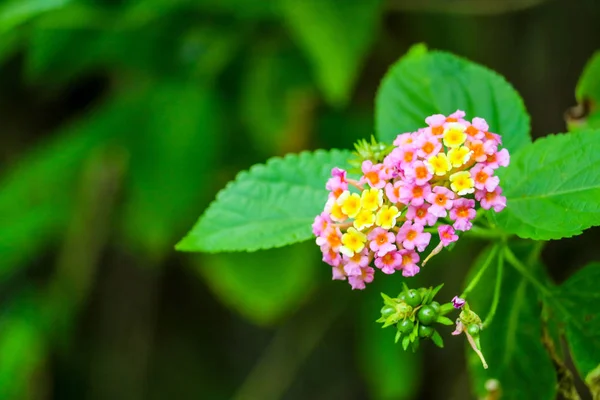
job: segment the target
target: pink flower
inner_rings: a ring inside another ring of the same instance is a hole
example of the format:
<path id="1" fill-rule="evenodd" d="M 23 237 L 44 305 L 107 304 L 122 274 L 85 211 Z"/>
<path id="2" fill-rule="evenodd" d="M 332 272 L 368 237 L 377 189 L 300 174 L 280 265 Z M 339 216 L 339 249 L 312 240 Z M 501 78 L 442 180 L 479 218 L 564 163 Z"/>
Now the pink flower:
<path id="1" fill-rule="evenodd" d="M 415 264 L 419 261 L 419 257 L 415 250 L 410 250 L 404 249 L 399 251 L 401 258 L 401 264 L 400 268 L 402 269 L 402 275 L 406 277 L 410 277 L 416 275 L 421 269 Z"/>
<path id="2" fill-rule="evenodd" d="M 470 170 L 471 177 L 474 181 L 474 185 L 476 189 L 489 191 L 490 192 L 494 190 L 498 186 L 500 181 L 497 176 L 493 176 L 494 170 L 490 167 L 485 166 L 481 164 L 478 164 Z"/>
<path id="3" fill-rule="evenodd" d="M 501 195 L 502 191 L 501 187 L 497 186 L 492 192 L 484 191 L 475 191 L 475 197 L 480 203 L 482 208 L 487 210 L 493 208 L 497 212 L 502 211 L 506 206 L 506 197 Z"/>
<path id="4" fill-rule="evenodd" d="M 485 120 L 485 119 L 477 117 L 474 117 L 472 121 L 472 126 L 476 128 L 477 130 L 485 132 L 489 130 L 489 126 Z"/>
<path id="5" fill-rule="evenodd" d="M 364 248 L 360 253 L 356 253 L 351 257 L 343 254 L 344 271 L 347 276 L 356 276 L 361 274 L 361 268 L 367 267 L 370 261 L 369 258 L 369 253 L 367 248 Z"/>
<path id="6" fill-rule="evenodd" d="M 454 201 L 453 207 L 450 211 L 449 216 L 451 220 L 456 221 L 453 225 L 454 228 L 461 231 L 466 231 L 472 228 L 471 220 L 475 219 L 476 213 L 475 208 L 475 201 L 471 199 L 460 198 L 460 199 Z"/>
<path id="7" fill-rule="evenodd" d="M 486 165 L 493 169 L 499 168 L 500 166 L 505 167 L 509 165 L 510 160 L 510 156 L 507 149 L 503 149 L 498 152 L 494 154 L 488 156 L 486 160 L 484 160 Z"/>
<path id="8" fill-rule="evenodd" d="M 402 245 L 405 249 L 412 250 L 416 247 L 420 252 L 424 251 L 428 245 L 431 238 L 431 234 L 423 232 L 424 227 L 419 224 L 414 224 L 409 221 L 406 221 L 399 230 L 398 234 L 396 238 L 397 243 L 402 243 Z"/>
<path id="9" fill-rule="evenodd" d="M 430 133 L 424 133 L 415 138 L 415 146 L 417 150 L 417 155 L 422 158 L 426 159 L 437 154 L 441 150 L 442 146 L 441 142 L 434 135 Z"/>
<path id="10" fill-rule="evenodd" d="M 387 183 L 385 187 L 385 193 L 389 200 L 393 203 L 398 203 L 399 201 L 400 191 L 403 184 L 403 181 L 398 181 L 394 183 Z"/>
<path id="11" fill-rule="evenodd" d="M 342 265 L 332 266 L 332 280 L 346 280 L 346 276 L 343 269 Z"/>
<path id="12" fill-rule="evenodd" d="M 466 115 L 466 113 L 465 112 L 461 110 L 458 110 L 451 114 L 450 114 L 446 120 L 448 122 L 452 122 L 447 120 L 449 119 L 454 119 L 460 122 L 464 122 L 464 118 Z M 459 121 L 462 120 L 463 120 L 463 121 Z"/>
<path id="13" fill-rule="evenodd" d="M 402 133 L 404 134 L 399 134 L 393 142 L 393 145 L 397 147 L 401 147 L 412 143 L 414 139 L 414 137 L 413 133 Z"/>
<path id="14" fill-rule="evenodd" d="M 431 189 L 429 184 L 422 186 L 412 183 L 401 185 L 400 190 L 400 196 L 398 200 L 402 203 L 407 205 L 410 204 L 415 206 L 419 206 L 423 204 L 425 199 L 431 194 Z"/>
<path id="15" fill-rule="evenodd" d="M 374 164 L 369 160 L 365 160 L 362 164 L 362 168 L 363 176 L 360 181 L 361 184 L 367 183 L 374 188 L 381 189 L 385 186 L 388 173 L 386 167 L 385 169 L 383 164 Z"/>
<path id="16" fill-rule="evenodd" d="M 497 146 L 502 144 L 502 140 L 500 135 L 486 131 L 484 131 L 479 134 L 477 138 L 483 140 L 487 140 L 493 142 L 493 144 Z"/>
<path id="17" fill-rule="evenodd" d="M 365 284 L 372 282 L 374 278 L 374 274 L 375 270 L 371 267 L 366 266 L 366 267 L 361 268 L 361 272 L 357 275 L 349 276 L 348 280 L 353 290 L 357 289 L 361 290 L 365 289 Z"/>
<path id="18" fill-rule="evenodd" d="M 343 191 L 348 189 L 348 183 L 346 180 L 346 171 L 342 169 L 336 167 L 333 168 L 331 173 L 332 177 L 327 181 L 326 185 L 326 189 L 332 192 L 333 195 L 336 199 Z"/>
<path id="19" fill-rule="evenodd" d="M 315 236 L 319 236 L 328 228 L 330 223 L 331 223 L 331 220 L 328 213 L 324 212 L 319 215 L 316 216 L 314 221 L 312 225 L 312 229 L 313 233 Z"/>
<path id="20" fill-rule="evenodd" d="M 388 252 L 396 250 L 394 234 L 382 228 L 378 227 L 369 232 L 368 238 L 370 241 L 369 248 L 380 257 L 383 257 Z"/>
<path id="21" fill-rule="evenodd" d="M 441 242 L 445 248 L 447 246 L 451 243 L 457 241 L 459 237 L 455 233 L 455 231 L 453 227 L 449 225 L 440 225 L 438 228 L 438 232 Z"/>
<path id="22" fill-rule="evenodd" d="M 397 148 L 398 150 L 395 156 L 401 168 L 405 168 L 417 160 L 416 149 L 411 145 L 406 144 L 402 147 Z"/>
<path id="23" fill-rule="evenodd" d="M 326 263 L 334 267 L 339 267 L 343 272 L 343 269 L 341 265 L 342 259 L 340 253 L 337 252 L 331 249 L 327 249 L 321 248 L 322 254 L 323 252 L 323 256 L 322 260 Z"/>
<path id="24" fill-rule="evenodd" d="M 443 125 L 446 121 L 446 117 L 444 115 L 440 114 L 436 114 L 426 118 L 425 121 L 429 126 L 431 129 L 431 133 L 436 136 L 438 136 L 442 134 L 444 130 Z"/>
<path id="25" fill-rule="evenodd" d="M 392 251 L 385 254 L 384 256 L 375 258 L 375 266 L 380 269 L 386 274 L 393 274 L 398 268 L 399 270 L 402 263 L 402 256 L 400 252 L 396 251 Z"/>
<path id="26" fill-rule="evenodd" d="M 406 216 L 407 220 L 412 220 L 416 224 L 432 226 L 436 223 L 438 217 L 434 215 L 429 212 L 430 205 L 425 203 L 420 206 L 409 206 L 407 210 Z"/>
<path id="27" fill-rule="evenodd" d="M 405 179 L 409 182 L 414 181 L 418 185 L 423 185 L 429 182 L 433 175 L 422 161 L 417 161 L 406 165 L 404 169 Z"/>
<path id="28" fill-rule="evenodd" d="M 459 318 L 456 322 L 456 326 L 454 331 L 450 334 L 457 336 L 455 335 L 460 335 L 464 330 L 465 332 L 465 328 L 462 322 L 461 322 Z"/>
<path id="29" fill-rule="evenodd" d="M 327 249 L 326 250 L 330 249 L 334 251 L 334 252 L 338 252 L 342 244 L 341 240 L 342 236 L 341 232 L 339 228 L 332 226 L 327 227 L 321 234 L 321 235 L 316 238 L 316 244 L 322 248 Z"/>
<path id="30" fill-rule="evenodd" d="M 447 210 L 451 209 L 453 204 L 453 200 L 455 196 L 452 191 L 444 187 L 435 186 L 432 191 L 425 199 L 431 204 L 431 206 L 428 211 L 437 217 L 445 217 L 447 214 Z"/>
<path id="31" fill-rule="evenodd" d="M 453 307 L 457 309 L 459 309 L 463 307 L 466 302 L 464 299 L 457 296 L 454 296 L 452 300 Z"/>

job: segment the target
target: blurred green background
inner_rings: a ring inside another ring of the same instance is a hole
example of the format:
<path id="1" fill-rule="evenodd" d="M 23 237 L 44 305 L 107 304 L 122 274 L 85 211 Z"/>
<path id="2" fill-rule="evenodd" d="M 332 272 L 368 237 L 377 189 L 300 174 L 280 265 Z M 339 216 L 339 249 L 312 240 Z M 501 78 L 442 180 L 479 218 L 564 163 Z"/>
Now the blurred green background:
<path id="1" fill-rule="evenodd" d="M 320 261 L 318 248 L 310 243 L 250 254 L 190 255 L 172 250 L 215 195 L 239 171 L 273 156 L 315 148 L 346 148 L 373 132 L 373 100 L 379 82 L 388 67 L 416 41 L 461 55 L 500 72 L 520 91 L 530 112 L 534 137 L 565 130 L 564 111 L 574 104 L 574 88 L 585 62 L 600 45 L 600 3 L 591 0 L 9 0 L 0 2 L 0 399 L 466 399 L 471 398 L 462 340 L 447 339 L 444 351 L 426 345 L 418 355 L 404 354 L 393 342 L 393 333 L 374 324 L 380 308 L 379 291 L 398 291 L 400 277 L 380 277 L 363 292 L 351 291 L 348 284 L 330 281 L 330 268 Z M 460 291 L 462 280 L 482 243 L 463 241 L 450 253 L 436 258 L 414 281 L 414 286 L 447 283 L 439 298 L 449 298 Z M 590 260 L 600 234 L 597 228 L 577 238 L 548 244 L 543 256 L 557 282 Z"/>

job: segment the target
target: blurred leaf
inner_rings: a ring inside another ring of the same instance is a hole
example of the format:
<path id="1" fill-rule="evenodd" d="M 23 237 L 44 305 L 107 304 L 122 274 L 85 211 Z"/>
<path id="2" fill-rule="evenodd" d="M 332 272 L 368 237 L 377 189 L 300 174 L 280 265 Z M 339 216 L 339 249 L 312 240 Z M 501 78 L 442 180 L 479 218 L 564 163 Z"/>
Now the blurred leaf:
<path id="1" fill-rule="evenodd" d="M 482 367 L 480 359 L 466 343 L 468 365 L 475 393 L 482 398 L 486 394 L 485 383 L 490 379 L 498 380 L 502 393 L 502 398 L 511 399 L 529 399 L 550 400 L 556 398 L 556 376 L 550 359 L 541 341 L 541 306 L 535 290 L 513 267 L 505 266 L 502 281 L 499 306 L 489 328 L 481 332 L 481 348 L 489 366 L 487 370 Z M 468 300 L 472 310 L 484 317 L 491 306 L 496 273 L 495 268 L 488 268 L 475 288 L 470 294 Z M 533 249 L 532 244 L 526 243 L 512 248 L 515 253 L 526 265 L 531 266 L 531 273 L 543 274 L 541 265 L 533 265 L 526 261 Z M 471 270 L 469 279 L 481 266 L 488 256 L 487 250 L 478 257 Z M 464 334 L 453 339 L 467 340 Z"/>
<path id="2" fill-rule="evenodd" d="M 521 237 L 542 240 L 558 239 L 577 235 L 587 228 L 600 224 L 600 175 L 594 172 L 600 165 L 600 131 L 581 131 L 576 133 L 552 135 L 542 138 L 523 148 L 513 157 L 508 168 L 500 172 L 508 207 L 496 215 L 496 220 L 499 226 L 508 233 L 513 233 Z"/>
<path id="3" fill-rule="evenodd" d="M 30 399 L 39 398 L 39 393 L 44 391 L 43 369 L 46 361 L 46 344 L 40 328 L 40 317 L 37 311 L 39 305 L 34 303 L 32 298 L 26 297 L 19 297 L 0 314 L 0 399 Z"/>
<path id="4" fill-rule="evenodd" d="M 150 89 L 140 103 L 138 119 L 144 121 L 136 125 L 132 123 L 126 126 L 136 128 L 129 131 L 128 144 L 131 152 L 130 173 L 128 185 L 127 201 L 122 219 L 124 231 L 128 241 L 156 255 L 162 254 L 171 248 L 174 238 L 184 233 L 186 225 L 193 217 L 199 206 L 208 200 L 206 187 L 211 178 L 210 171 L 214 170 L 219 134 L 218 125 L 219 113 L 216 99 L 207 90 L 186 82 L 160 83 Z"/>
<path id="5" fill-rule="evenodd" d="M 361 309 L 360 318 L 357 322 L 360 330 L 358 339 L 359 363 L 362 373 L 365 377 L 371 398 L 375 400 L 391 400 L 414 399 L 420 387 L 422 377 L 421 358 L 422 353 L 403 350 L 400 343 L 395 343 L 394 338 L 397 331 L 395 326 L 384 329 L 375 320 L 381 316 L 380 310 L 384 304 L 379 293 L 399 293 L 402 289 L 401 283 L 403 279 L 398 276 L 390 276 L 383 279 L 377 279 L 368 286 L 365 297 L 361 302 Z"/>
<path id="6" fill-rule="evenodd" d="M 44 244 L 62 234 L 69 219 L 77 179 L 82 163 L 94 148 L 104 144 L 131 126 L 130 114 L 137 101 L 136 95 L 130 95 L 107 102 L 78 122 L 58 131 L 57 136 L 47 143 L 41 144 L 20 160 L 0 181 L 0 251 L 3 256 L 0 272 L 0 277 L 4 278 L 29 257 L 34 256 Z"/>
<path id="7" fill-rule="evenodd" d="M 347 103 L 365 57 L 377 33 L 382 2 L 380 0 L 352 1 L 341 4 L 333 0 L 282 0 L 282 12 L 291 32 L 310 59 L 316 74 L 317 80 L 328 102 L 335 106 L 343 106 Z"/>
<path id="8" fill-rule="evenodd" d="M 576 86 L 575 94 L 578 105 L 567 110 L 565 117 L 569 131 L 600 128 L 600 112 L 599 108 L 600 100 L 600 51 L 596 51 L 586 64 Z"/>
<path id="9" fill-rule="evenodd" d="M 376 132 L 381 141 L 392 142 L 398 134 L 415 131 L 419 128 L 425 126 L 425 118 L 432 114 L 441 113 L 447 115 L 459 109 L 467 112 L 467 118 L 479 117 L 487 119 L 491 131 L 501 134 L 504 146 L 512 153 L 531 142 L 530 134 L 529 117 L 520 96 L 503 77 L 484 67 L 448 53 L 436 51 L 429 52 L 424 45 L 416 45 L 388 71 L 382 82 L 376 97 Z"/>
<path id="10" fill-rule="evenodd" d="M 178 243 L 176 249 L 183 251 L 221 252 L 230 251 L 251 251 L 283 246 L 312 238 L 311 225 L 315 218 L 322 210 L 327 199 L 327 191 L 324 186 L 334 166 L 345 168 L 349 155 L 348 151 L 333 150 L 328 152 L 319 150 L 315 152 L 305 152 L 298 154 L 290 154 L 283 158 L 272 158 L 265 164 L 254 165 L 249 171 L 243 171 L 218 194 L 216 199 L 203 214 L 187 236 Z"/>
<path id="11" fill-rule="evenodd" d="M 75 27 L 74 29 L 42 25 L 35 26 L 30 38 L 26 62 L 26 73 L 29 79 L 38 80 L 52 76 L 51 82 L 67 80 L 88 70 L 106 69 L 110 71 L 124 68 L 140 70 L 143 75 L 154 74 L 164 75 L 174 73 L 181 69 L 183 60 L 178 55 L 180 48 L 180 37 L 185 27 L 184 21 L 175 21 L 164 18 L 151 24 L 136 28 L 126 28 L 118 29 L 92 26 Z"/>
<path id="12" fill-rule="evenodd" d="M 307 67 L 302 59 L 297 54 L 289 49 L 283 49 L 274 42 L 257 49 L 252 55 L 246 69 L 241 91 L 241 115 L 254 141 L 262 152 L 268 154 L 276 154 L 280 152 L 284 142 L 294 139 L 293 135 L 288 134 L 288 124 L 293 113 L 298 107 L 303 94 L 312 92 L 312 87 Z"/>
<path id="13" fill-rule="evenodd" d="M 1 5 L 0 6 L 0 32 L 4 33 L 5 32 L 37 16 L 50 11 L 62 8 L 72 2 L 72 0 L 10 0 Z"/>
<path id="14" fill-rule="evenodd" d="M 600 101 L 600 51 L 596 51 L 586 64 L 577 84 L 575 94 L 576 94 L 576 98 L 579 103 L 583 103 L 586 99 L 591 101 L 597 106 Z"/>
<path id="15" fill-rule="evenodd" d="M 251 321 L 260 325 L 272 324 L 290 313 L 304 301 L 313 285 L 318 252 L 312 243 L 304 243 L 277 249 L 247 253 L 234 253 L 203 256 L 198 264 L 198 269 L 215 294 L 219 297 L 222 302 L 232 308 Z"/>
<path id="16" fill-rule="evenodd" d="M 600 299 L 600 293 L 597 286 L 600 281 L 600 263 L 592 263 L 573 275 L 559 287 L 556 295 L 561 309 L 558 314 L 562 316 L 566 327 L 566 336 L 574 363 L 581 376 L 596 394 L 600 393 L 600 383 L 598 372 L 600 365 L 600 317 L 598 313 L 598 306 Z"/>
<path id="17" fill-rule="evenodd" d="M 194 77 L 203 79 L 209 83 L 215 77 L 227 66 L 246 39 L 250 32 L 250 28 L 244 24 L 218 25 L 206 24 L 192 28 L 183 35 L 179 55 L 184 66 L 189 66 Z"/>

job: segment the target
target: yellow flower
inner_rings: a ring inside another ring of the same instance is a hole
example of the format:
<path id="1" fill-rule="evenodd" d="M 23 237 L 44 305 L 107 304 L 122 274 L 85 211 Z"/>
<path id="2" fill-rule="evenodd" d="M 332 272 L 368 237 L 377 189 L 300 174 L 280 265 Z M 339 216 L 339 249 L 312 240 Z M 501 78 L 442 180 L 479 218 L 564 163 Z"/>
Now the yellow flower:
<path id="1" fill-rule="evenodd" d="M 467 136 L 465 132 L 465 128 L 462 124 L 458 123 L 448 123 L 444 131 L 443 136 L 443 141 L 444 145 L 450 148 L 457 147 L 461 145 L 465 142 Z"/>
<path id="2" fill-rule="evenodd" d="M 351 218 L 353 218 L 359 213 L 361 206 L 361 199 L 359 195 L 355 193 L 351 193 L 346 190 L 340 196 L 337 200 L 337 202 L 341 207 L 342 212 Z"/>
<path id="3" fill-rule="evenodd" d="M 356 229 L 361 230 L 365 228 L 371 227 L 375 222 L 375 215 L 373 212 L 363 208 L 355 218 L 355 220 L 353 224 Z"/>
<path id="4" fill-rule="evenodd" d="M 436 155 L 429 158 L 425 163 L 430 172 L 436 175 L 441 176 L 445 175 L 452 167 L 451 163 L 445 153 L 441 152 Z"/>
<path id="5" fill-rule="evenodd" d="M 376 220 L 375 224 L 385 229 L 390 229 L 396 225 L 396 221 L 398 216 L 400 216 L 400 212 L 396 206 L 391 206 L 383 205 L 376 215 Z"/>
<path id="6" fill-rule="evenodd" d="M 336 202 L 333 202 L 332 207 L 331 205 L 330 215 L 332 220 L 337 222 L 341 222 L 345 221 L 348 217 L 342 210 L 340 205 Z"/>
<path id="7" fill-rule="evenodd" d="M 470 158 L 473 153 L 468 147 L 462 146 L 460 147 L 451 148 L 448 152 L 448 158 L 453 167 L 459 167 L 463 165 L 468 162 Z"/>
<path id="8" fill-rule="evenodd" d="M 342 242 L 343 246 L 340 247 L 340 252 L 350 257 L 357 253 L 361 252 L 365 246 L 365 244 L 367 237 L 364 233 L 360 232 L 354 228 L 350 227 L 347 232 L 343 234 L 342 238 Z"/>
<path id="9" fill-rule="evenodd" d="M 380 189 L 372 188 L 363 191 L 361 197 L 361 202 L 362 208 L 371 211 L 375 211 L 382 206 L 383 202 L 383 191 Z"/>
<path id="10" fill-rule="evenodd" d="M 459 195 L 463 195 L 475 192 L 474 191 L 474 181 L 471 177 L 470 173 L 467 171 L 463 171 L 452 174 L 449 178 L 451 183 L 451 189 Z"/>

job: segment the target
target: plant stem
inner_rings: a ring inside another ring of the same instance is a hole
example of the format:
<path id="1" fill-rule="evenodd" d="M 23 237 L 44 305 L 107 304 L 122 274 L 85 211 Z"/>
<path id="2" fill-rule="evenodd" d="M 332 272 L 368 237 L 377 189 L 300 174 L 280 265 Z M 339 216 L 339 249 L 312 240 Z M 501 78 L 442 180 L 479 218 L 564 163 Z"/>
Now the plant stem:
<path id="1" fill-rule="evenodd" d="M 470 282 L 467 287 L 460 296 L 461 298 L 466 299 L 467 295 L 475 288 L 482 276 L 488 267 L 491 263 L 499 248 L 499 244 L 495 244 L 492 248 L 487 258 L 475 276 Z"/>
<path id="2" fill-rule="evenodd" d="M 497 307 L 499 303 L 501 286 L 503 274 L 504 260 L 504 255 L 501 251 L 498 256 L 497 272 L 494 293 L 492 303 L 490 310 L 483 323 L 483 328 L 488 327 L 491 323 L 495 314 Z"/>
<path id="3" fill-rule="evenodd" d="M 466 234 L 470 236 L 475 238 L 488 239 L 499 239 L 506 240 L 506 235 L 502 232 L 497 230 L 491 229 L 486 228 L 474 225 Z"/>
<path id="4" fill-rule="evenodd" d="M 552 295 L 548 288 L 534 277 L 529 271 L 526 265 L 523 264 L 514 254 L 507 245 L 504 245 L 503 251 L 507 261 L 526 279 L 545 297 L 550 298 Z"/>

